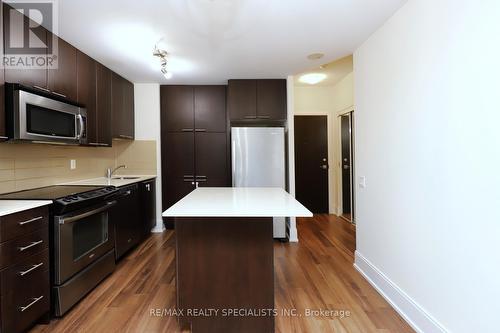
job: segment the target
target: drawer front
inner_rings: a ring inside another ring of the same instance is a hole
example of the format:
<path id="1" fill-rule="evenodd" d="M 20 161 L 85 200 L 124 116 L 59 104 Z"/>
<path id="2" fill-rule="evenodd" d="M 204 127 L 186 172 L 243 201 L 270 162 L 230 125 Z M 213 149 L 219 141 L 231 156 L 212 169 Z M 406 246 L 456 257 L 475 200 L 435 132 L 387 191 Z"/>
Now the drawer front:
<path id="1" fill-rule="evenodd" d="M 35 231 L 24 236 L 0 244 L 0 269 L 26 260 L 31 256 L 48 248 L 48 227 L 46 227 Z"/>
<path id="2" fill-rule="evenodd" d="M 48 271 L 46 271 L 47 278 L 35 281 L 33 284 L 24 287 L 29 290 L 25 294 L 29 296 L 20 297 L 15 293 L 11 293 L 7 295 L 3 295 L 0 299 L 1 315 L 2 320 L 1 324 L 2 328 L 1 332 L 21 332 L 25 331 L 29 328 L 41 317 L 50 311 L 50 292 L 48 275 Z"/>
<path id="3" fill-rule="evenodd" d="M 49 252 L 48 249 L 32 256 L 20 263 L 5 269 L 0 272 L 0 295 L 6 295 L 11 292 L 15 292 L 19 297 L 28 290 L 24 286 L 30 286 L 36 281 L 48 278 L 49 262 Z"/>
<path id="4" fill-rule="evenodd" d="M 24 235 L 33 232 L 38 229 L 48 226 L 48 206 L 44 206 L 0 217 L 0 242 L 4 242 Z"/>

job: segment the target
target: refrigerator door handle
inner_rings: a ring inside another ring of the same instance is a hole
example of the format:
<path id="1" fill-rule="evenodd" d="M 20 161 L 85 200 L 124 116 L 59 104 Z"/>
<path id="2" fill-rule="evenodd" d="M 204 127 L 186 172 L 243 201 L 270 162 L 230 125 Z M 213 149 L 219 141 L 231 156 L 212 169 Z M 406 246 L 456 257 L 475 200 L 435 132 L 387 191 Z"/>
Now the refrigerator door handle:
<path id="1" fill-rule="evenodd" d="M 235 176 L 236 164 L 235 147 L 235 142 L 236 141 L 232 140 L 231 148 L 232 164 L 232 186 L 235 187 Z"/>

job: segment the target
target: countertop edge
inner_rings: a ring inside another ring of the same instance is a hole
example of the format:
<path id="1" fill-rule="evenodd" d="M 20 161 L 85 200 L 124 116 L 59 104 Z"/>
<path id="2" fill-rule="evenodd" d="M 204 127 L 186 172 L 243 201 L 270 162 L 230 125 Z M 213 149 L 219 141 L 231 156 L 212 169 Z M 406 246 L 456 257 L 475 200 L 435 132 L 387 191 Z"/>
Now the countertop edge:
<path id="1" fill-rule="evenodd" d="M 1 200 L 2 203 L 11 203 L 14 205 L 18 204 L 16 207 L 8 208 L 0 208 L 0 217 L 32 209 L 52 204 L 54 202 L 51 200 Z"/>
<path id="2" fill-rule="evenodd" d="M 109 181 L 104 177 L 91 178 L 68 182 L 60 183 L 56 185 L 66 185 L 73 186 L 71 185 L 94 186 L 110 186 L 121 187 L 153 179 L 157 178 L 157 175 L 116 175 L 122 177 L 140 177 L 136 179 L 131 179 L 121 180 L 117 179 Z M 112 184 L 114 180 L 115 184 Z"/>

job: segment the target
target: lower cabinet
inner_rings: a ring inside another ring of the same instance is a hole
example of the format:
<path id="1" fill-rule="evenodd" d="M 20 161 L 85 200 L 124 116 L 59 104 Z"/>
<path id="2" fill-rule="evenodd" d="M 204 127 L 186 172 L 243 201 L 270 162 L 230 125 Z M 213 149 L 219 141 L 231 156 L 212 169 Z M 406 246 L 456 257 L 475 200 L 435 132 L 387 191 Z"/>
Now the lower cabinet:
<path id="1" fill-rule="evenodd" d="M 48 208 L 45 206 L 0 217 L 0 332 L 23 332 L 27 330 L 42 318 L 48 320 L 50 313 L 50 288 L 48 236 L 49 232 L 48 217 Z"/>
<path id="2" fill-rule="evenodd" d="M 156 201 L 155 178 L 147 181 L 142 182 L 139 184 L 140 198 L 140 212 L 142 221 L 143 237 L 147 237 L 155 226 L 156 222 Z"/>
<path id="3" fill-rule="evenodd" d="M 156 210 L 155 179 L 151 179 L 143 182 L 121 187 L 115 198 L 117 203 L 112 209 L 110 213 L 110 218 L 115 230 L 115 256 L 117 260 L 147 237 L 156 223 Z"/>

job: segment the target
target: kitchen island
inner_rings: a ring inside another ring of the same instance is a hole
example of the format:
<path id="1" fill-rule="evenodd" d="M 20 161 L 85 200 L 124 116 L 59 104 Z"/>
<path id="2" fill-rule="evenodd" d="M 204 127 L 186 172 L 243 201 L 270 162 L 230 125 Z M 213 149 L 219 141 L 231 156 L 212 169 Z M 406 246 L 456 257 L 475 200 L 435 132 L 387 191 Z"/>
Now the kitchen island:
<path id="1" fill-rule="evenodd" d="M 289 194 L 280 188 L 198 188 L 189 194 L 164 212 L 163 217 L 174 217 L 176 241 L 176 276 L 177 304 L 181 327 L 190 326 L 193 332 L 274 332 L 274 318 L 276 314 L 274 305 L 273 217 L 313 216 L 311 212 L 304 207 Z"/>

